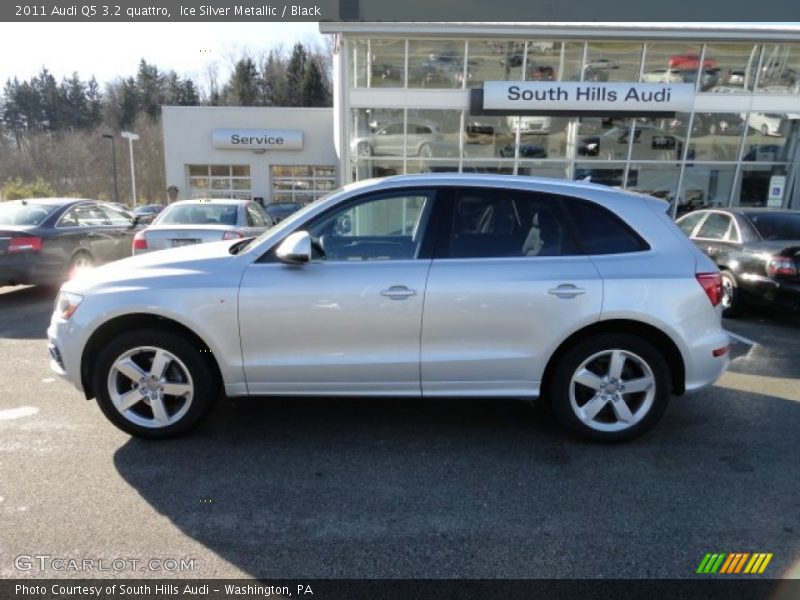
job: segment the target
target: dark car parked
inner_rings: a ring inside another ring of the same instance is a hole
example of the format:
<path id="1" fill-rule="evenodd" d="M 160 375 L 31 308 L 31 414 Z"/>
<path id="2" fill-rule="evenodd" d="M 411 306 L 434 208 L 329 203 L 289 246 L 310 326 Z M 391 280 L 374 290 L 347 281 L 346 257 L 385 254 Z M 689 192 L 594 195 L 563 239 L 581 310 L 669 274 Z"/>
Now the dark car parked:
<path id="1" fill-rule="evenodd" d="M 272 220 L 272 224 L 276 224 L 289 216 L 304 206 L 299 202 L 286 202 L 275 202 L 267 204 L 264 208 L 266 212 Z"/>
<path id="2" fill-rule="evenodd" d="M 151 223 L 165 207 L 164 205 L 156 204 L 150 204 L 136 207 L 133 212 L 134 216 L 137 217 L 137 223 L 142 225 Z"/>
<path id="3" fill-rule="evenodd" d="M 702 251 L 709 255 L 718 265 L 722 275 L 724 317 L 736 317 L 748 304 L 781 307 L 797 310 L 800 306 L 800 211 L 759 208 L 716 208 L 699 210 L 686 214 L 677 221 L 678 225 Z"/>
<path id="4" fill-rule="evenodd" d="M 0 284 L 55 284 L 63 282 L 78 270 L 130 256 L 135 220 L 131 215 L 107 203 L 83 199 L 62 199 L 51 198 L 8 201 L 0 203 Z"/>

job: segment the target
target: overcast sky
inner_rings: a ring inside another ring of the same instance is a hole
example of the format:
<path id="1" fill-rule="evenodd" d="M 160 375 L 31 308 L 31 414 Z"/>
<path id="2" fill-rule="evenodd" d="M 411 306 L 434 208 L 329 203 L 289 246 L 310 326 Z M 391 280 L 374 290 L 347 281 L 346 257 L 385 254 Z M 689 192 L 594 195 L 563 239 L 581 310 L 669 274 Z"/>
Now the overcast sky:
<path id="1" fill-rule="evenodd" d="M 9 78 L 31 79 L 45 65 L 59 80 L 76 70 L 84 81 L 93 75 L 102 83 L 118 77 L 135 75 L 139 60 L 143 58 L 165 70 L 173 69 L 181 75 L 187 75 L 201 80 L 207 64 L 216 61 L 219 65 L 220 75 L 227 73 L 230 56 L 245 48 L 256 54 L 282 43 L 289 48 L 296 42 L 323 41 L 316 23 L 49 23 L 0 23 L 0 86 Z"/>

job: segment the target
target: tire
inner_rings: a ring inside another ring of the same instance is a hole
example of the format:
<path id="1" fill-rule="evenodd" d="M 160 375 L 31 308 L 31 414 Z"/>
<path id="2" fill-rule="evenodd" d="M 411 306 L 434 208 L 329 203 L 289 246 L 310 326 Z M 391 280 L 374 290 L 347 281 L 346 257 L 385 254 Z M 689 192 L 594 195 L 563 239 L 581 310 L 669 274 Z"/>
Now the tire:
<path id="1" fill-rule="evenodd" d="M 144 329 L 124 333 L 115 338 L 103 348 L 96 360 L 92 381 L 98 404 L 105 415 L 116 427 L 131 435 L 144 438 L 170 438 L 186 432 L 196 426 L 211 409 L 217 396 L 217 389 L 208 364 L 202 355 L 200 347 L 177 334 L 159 329 Z M 159 378 L 150 371 L 157 356 L 163 367 Z"/>
<path id="2" fill-rule="evenodd" d="M 761 131 L 762 135 L 767 136 L 769 135 L 769 129 L 767 125 L 765 124 L 763 124 L 760 129 L 760 133 Z"/>
<path id="3" fill-rule="evenodd" d="M 431 148 L 429 144 L 423 143 L 419 148 L 418 152 L 418 156 L 424 159 L 428 159 L 432 157 L 433 153 Z"/>
<path id="4" fill-rule="evenodd" d="M 364 142 L 359 144 L 357 148 L 357 156 L 361 158 L 369 158 L 373 156 L 373 149 L 368 143 Z"/>
<path id="5" fill-rule="evenodd" d="M 621 442 L 633 439 L 649 431 L 660 419 L 667 407 L 670 396 L 670 372 L 665 358 L 655 346 L 641 337 L 629 334 L 601 334 L 579 342 L 565 353 L 555 368 L 548 389 L 548 399 L 559 422 L 570 431 L 588 439 L 604 442 Z M 631 390 L 633 380 L 637 380 L 636 391 Z"/>
<path id="6" fill-rule="evenodd" d="M 738 288 L 738 284 L 733 274 L 728 270 L 721 271 L 722 285 L 722 298 L 721 303 L 723 308 L 722 315 L 726 318 L 734 318 L 741 315 L 743 311 L 743 303 Z"/>
<path id="7" fill-rule="evenodd" d="M 87 251 L 78 251 L 71 259 L 68 268 L 68 278 L 72 279 L 83 270 L 92 269 L 95 265 L 95 260 Z"/>

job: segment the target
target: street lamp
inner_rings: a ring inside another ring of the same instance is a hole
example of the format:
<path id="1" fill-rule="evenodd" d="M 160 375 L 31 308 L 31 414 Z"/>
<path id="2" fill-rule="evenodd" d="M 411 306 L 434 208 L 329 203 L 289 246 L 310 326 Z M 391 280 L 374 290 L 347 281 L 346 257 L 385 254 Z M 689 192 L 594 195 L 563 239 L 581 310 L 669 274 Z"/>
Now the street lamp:
<path id="1" fill-rule="evenodd" d="M 137 203 L 136 196 L 136 189 L 135 176 L 133 152 L 133 141 L 138 140 L 139 136 L 136 134 L 129 132 L 121 132 L 121 137 L 127 139 L 129 144 L 130 162 L 132 189 L 132 203 L 135 208 Z"/>
<path id="2" fill-rule="evenodd" d="M 116 156 L 115 147 L 115 136 L 112 134 L 102 134 L 102 137 L 111 140 L 112 150 L 112 162 L 114 185 L 114 198 L 116 203 L 119 203 L 118 181 L 117 176 Z"/>

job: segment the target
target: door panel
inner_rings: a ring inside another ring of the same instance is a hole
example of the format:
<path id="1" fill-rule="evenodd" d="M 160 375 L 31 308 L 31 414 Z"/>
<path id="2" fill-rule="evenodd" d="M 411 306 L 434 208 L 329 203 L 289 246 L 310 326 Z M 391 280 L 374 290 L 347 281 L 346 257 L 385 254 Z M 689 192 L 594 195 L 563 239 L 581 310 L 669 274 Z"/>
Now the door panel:
<path id="1" fill-rule="evenodd" d="M 419 342 L 425 284 L 431 260 L 381 261 L 363 262 L 316 262 L 298 267 L 276 263 L 254 264 L 245 272 L 240 291 L 240 330 L 249 393 L 402 394 L 419 394 Z"/>
<path id="2" fill-rule="evenodd" d="M 448 199 L 449 210 L 444 211 L 426 292 L 421 351 L 422 390 L 424 395 L 483 394 L 536 396 L 547 358 L 568 332 L 597 318 L 601 311 L 603 286 L 598 273 L 591 260 L 580 252 L 566 214 L 558 197 L 516 190 L 472 189 L 453 192 Z"/>
<path id="3" fill-rule="evenodd" d="M 426 294 L 421 356 L 422 387 L 424 395 L 486 393 L 517 395 L 536 395 L 547 358 L 567 332 L 579 324 L 594 320 L 601 310 L 602 282 L 593 264 L 586 256 L 435 260 L 430 272 Z"/>

